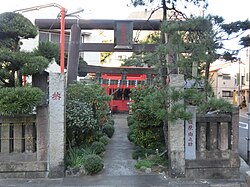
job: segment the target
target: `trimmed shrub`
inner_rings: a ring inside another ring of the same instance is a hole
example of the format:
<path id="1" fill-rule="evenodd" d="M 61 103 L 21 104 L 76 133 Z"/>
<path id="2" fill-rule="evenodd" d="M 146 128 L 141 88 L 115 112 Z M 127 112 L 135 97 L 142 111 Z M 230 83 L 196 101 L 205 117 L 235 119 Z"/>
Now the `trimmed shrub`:
<path id="1" fill-rule="evenodd" d="M 101 142 L 105 145 L 107 145 L 109 141 L 109 137 L 106 135 L 102 136 L 99 140 Z"/>
<path id="2" fill-rule="evenodd" d="M 102 142 L 98 142 L 96 141 L 92 143 L 91 148 L 92 150 L 96 152 L 96 154 L 100 154 L 105 151 L 105 146 Z"/>
<path id="3" fill-rule="evenodd" d="M 99 127 L 94 117 L 94 114 L 89 105 L 89 104 L 77 101 L 67 100 L 66 109 L 66 127 L 67 137 L 68 143 L 70 143 L 72 147 L 78 147 L 84 144 L 89 144 L 94 141 L 95 135 L 95 134 L 99 129 Z"/>
<path id="4" fill-rule="evenodd" d="M 96 174 L 102 170 L 103 166 L 104 166 L 103 161 L 100 156 L 93 154 L 89 155 L 86 156 L 85 164 L 84 166 L 86 170 L 88 173 L 88 174 L 92 175 Z"/>
<path id="5" fill-rule="evenodd" d="M 18 87 L 14 88 L 0 88 L 0 114 L 3 115 L 13 115 L 28 114 L 32 114 L 33 111 L 35 107 L 39 105 L 44 95 L 43 91 L 41 89 L 34 87 Z"/>
<path id="6" fill-rule="evenodd" d="M 104 132 L 110 139 L 113 135 L 115 130 L 114 126 L 109 124 L 105 124 L 102 129 L 103 134 Z"/>
<path id="7" fill-rule="evenodd" d="M 132 115 L 130 115 L 127 117 L 127 121 L 128 125 L 129 126 L 133 125 L 134 121 L 134 119 Z"/>
<path id="8" fill-rule="evenodd" d="M 114 119 L 109 119 L 107 123 L 111 125 L 114 125 L 115 121 L 114 123 Z"/>

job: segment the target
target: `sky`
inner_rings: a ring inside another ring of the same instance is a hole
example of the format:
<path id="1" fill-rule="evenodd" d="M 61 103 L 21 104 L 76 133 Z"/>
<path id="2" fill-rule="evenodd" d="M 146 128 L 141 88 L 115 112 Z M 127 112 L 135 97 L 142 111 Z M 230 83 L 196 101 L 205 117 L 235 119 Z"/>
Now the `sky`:
<path id="1" fill-rule="evenodd" d="M 6 0 L 1 2 L 0 13 L 18 10 L 19 9 L 28 8 L 34 6 L 43 5 L 51 3 L 56 3 L 62 6 L 67 9 L 67 13 L 71 13 L 81 9 L 85 10 L 83 12 L 78 14 L 82 19 L 125 19 L 133 11 L 145 10 L 145 7 L 140 7 L 134 8 L 133 6 L 129 6 L 130 0 L 59 0 L 55 1 L 51 0 Z M 249 8 L 250 6 L 250 0 L 208 0 L 209 5 L 207 10 L 205 10 L 205 14 L 210 14 L 222 16 L 225 20 L 226 23 L 239 20 L 243 21 L 250 18 Z M 22 13 L 25 17 L 29 18 L 33 23 L 35 19 L 44 19 L 42 18 L 51 19 L 55 19 L 59 13 L 60 9 L 53 7 Z M 191 11 L 200 14 L 202 11 L 202 9 L 196 9 Z M 237 45 L 237 43 L 232 44 L 226 44 L 229 45 Z"/>
<path id="2" fill-rule="evenodd" d="M 84 9 L 84 13 L 78 14 L 84 19 L 125 19 L 128 14 L 132 11 L 144 10 L 144 7 L 139 7 L 135 8 L 131 6 L 128 6 L 131 0 L 59 0 L 55 1 L 51 0 L 6 0 L 1 2 L 0 13 L 5 12 L 26 8 L 34 6 L 43 5 L 51 3 L 56 3 L 64 7 L 68 10 L 68 13 L 74 12 L 80 9 Z M 249 10 L 250 4 L 250 0 L 208 0 L 209 5 L 207 10 L 204 12 L 215 14 L 224 17 L 226 21 L 230 22 L 231 21 L 241 20 L 245 20 L 250 18 Z M 51 18 L 56 17 L 59 12 L 59 9 L 55 7 L 51 7 L 24 13 L 22 14 L 30 19 L 39 18 Z"/>

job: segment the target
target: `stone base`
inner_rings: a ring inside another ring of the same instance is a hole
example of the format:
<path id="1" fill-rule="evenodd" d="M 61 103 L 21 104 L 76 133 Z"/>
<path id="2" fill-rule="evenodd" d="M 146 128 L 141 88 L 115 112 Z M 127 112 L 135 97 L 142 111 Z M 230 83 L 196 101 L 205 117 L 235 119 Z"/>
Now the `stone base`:
<path id="1" fill-rule="evenodd" d="M 58 165 L 60 166 L 54 167 L 52 168 L 51 166 L 48 176 L 50 178 L 63 178 L 65 175 L 65 169 L 63 165 Z"/>
<path id="2" fill-rule="evenodd" d="M 46 171 L 37 171 L 33 172 L 35 171 L 29 172 L 30 171 L 26 171 L 22 172 L 0 172 L 0 179 L 18 178 L 27 178 L 31 179 L 40 178 L 47 178 L 48 174 L 48 172 Z"/>
<path id="3" fill-rule="evenodd" d="M 191 178 L 216 179 L 226 179 L 239 178 L 240 176 L 240 163 L 239 159 L 226 159 L 208 160 L 210 159 L 204 160 L 186 160 L 186 167 L 185 174 L 187 178 Z"/>
<path id="4" fill-rule="evenodd" d="M 195 179 L 199 178 L 200 179 L 225 179 L 240 178 L 240 175 L 239 168 L 198 168 L 196 169 L 186 169 L 186 177 L 188 178 Z"/>

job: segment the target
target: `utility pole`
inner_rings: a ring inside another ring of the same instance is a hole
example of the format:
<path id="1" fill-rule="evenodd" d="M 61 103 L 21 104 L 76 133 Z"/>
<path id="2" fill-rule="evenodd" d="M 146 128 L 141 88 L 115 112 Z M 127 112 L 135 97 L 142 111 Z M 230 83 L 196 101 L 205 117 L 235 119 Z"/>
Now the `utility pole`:
<path id="1" fill-rule="evenodd" d="M 249 129 L 250 125 L 250 60 L 249 53 L 247 57 L 248 63 L 248 81 L 249 85 L 248 92 L 248 137 L 246 138 L 247 140 L 247 163 L 250 164 L 250 127 Z"/>

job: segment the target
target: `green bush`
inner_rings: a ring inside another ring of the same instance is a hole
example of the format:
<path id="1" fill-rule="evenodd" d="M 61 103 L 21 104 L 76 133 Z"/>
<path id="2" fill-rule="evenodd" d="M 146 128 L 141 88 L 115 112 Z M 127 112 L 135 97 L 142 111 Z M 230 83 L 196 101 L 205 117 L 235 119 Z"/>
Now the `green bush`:
<path id="1" fill-rule="evenodd" d="M 134 123 L 134 119 L 132 115 L 130 115 L 127 117 L 127 122 L 129 127 L 130 126 Z"/>
<path id="2" fill-rule="evenodd" d="M 127 132 L 127 137 L 130 142 L 134 143 L 135 141 L 135 137 L 136 139 L 134 132 L 133 134 L 133 129 L 129 129 L 128 134 Z"/>
<path id="3" fill-rule="evenodd" d="M 140 127 L 136 125 L 137 126 L 134 126 L 132 130 L 129 132 L 128 137 L 134 144 L 142 148 L 149 149 L 156 149 L 164 144 L 164 140 L 163 135 L 162 128 L 159 128 L 153 127 L 145 129 Z"/>
<path id="4" fill-rule="evenodd" d="M 93 150 L 97 153 L 95 154 L 100 154 L 105 151 L 105 146 L 102 142 L 98 142 L 96 141 L 92 143 L 91 148 Z"/>
<path id="5" fill-rule="evenodd" d="M 141 158 L 139 159 L 143 159 L 150 155 L 152 155 L 156 154 L 156 151 L 152 149 L 148 149 L 138 148 L 140 149 L 135 150 L 132 155 L 132 158 L 137 160 L 137 159 Z"/>
<path id="6" fill-rule="evenodd" d="M 153 168 L 151 167 L 160 165 L 163 166 L 167 166 L 167 160 L 165 156 L 165 155 L 160 156 L 158 155 L 148 155 L 150 156 L 143 158 L 145 159 L 138 160 L 136 164 L 135 163 L 135 168 L 137 169 L 141 169 L 142 167 L 147 168 Z"/>
<path id="7" fill-rule="evenodd" d="M 101 142 L 105 145 L 107 145 L 109 141 L 109 137 L 106 135 L 102 136 L 99 140 Z"/>
<path id="8" fill-rule="evenodd" d="M 70 141 L 71 147 L 78 147 L 84 144 L 89 144 L 94 141 L 95 137 L 95 133 L 99 131 L 99 127 L 94 117 L 93 111 L 92 111 L 90 106 L 86 103 L 68 100 L 67 99 L 66 108 L 66 125 L 67 139 L 69 143 Z"/>
<path id="9" fill-rule="evenodd" d="M 44 95 L 43 91 L 41 89 L 34 87 L 18 87 L 14 88 L 0 88 L 0 114 L 3 115 L 12 115 L 27 114 L 31 114 L 34 110 L 35 107 L 40 104 Z"/>
<path id="10" fill-rule="evenodd" d="M 141 160 L 138 160 L 136 164 L 135 165 L 136 170 L 137 169 L 141 169 L 142 167 L 149 168 L 150 168 L 155 165 L 154 161 L 145 159 Z"/>
<path id="11" fill-rule="evenodd" d="M 76 83 L 68 85 L 67 90 L 67 99 L 70 100 L 75 101 L 79 101 L 83 103 L 87 103 L 90 106 L 94 116 L 94 118 L 97 122 L 97 124 L 102 124 L 102 120 L 106 118 L 107 117 L 107 113 L 109 109 L 107 103 L 111 100 L 111 96 L 110 96 L 106 93 L 104 88 L 100 86 L 101 85 L 97 83 L 89 84 L 82 82 L 76 82 Z"/>
<path id="12" fill-rule="evenodd" d="M 115 129 L 113 125 L 108 124 L 104 124 L 103 128 L 102 129 L 103 134 L 104 133 L 110 138 L 113 136 Z"/>
<path id="13" fill-rule="evenodd" d="M 114 123 L 114 119 L 110 119 L 112 118 L 108 119 L 108 122 L 107 123 L 111 125 L 114 125 L 115 121 Z"/>
<path id="14" fill-rule="evenodd" d="M 100 156 L 93 154 L 91 155 L 87 155 L 86 157 L 85 164 L 84 166 L 86 170 L 88 173 L 88 174 L 92 175 L 96 174 L 102 170 L 103 166 L 104 166 L 103 161 Z"/>
<path id="15" fill-rule="evenodd" d="M 229 113 L 233 111 L 233 105 L 228 101 L 222 98 L 209 98 L 207 102 L 203 102 L 202 104 L 198 106 L 197 111 L 198 109 L 198 113 L 204 113 L 218 111 L 215 113 Z"/>
<path id="16" fill-rule="evenodd" d="M 79 167 L 83 165 L 84 165 L 85 160 L 86 156 L 85 151 L 84 149 L 74 148 L 73 149 L 69 149 L 66 155 L 66 165 L 72 167 Z"/>

